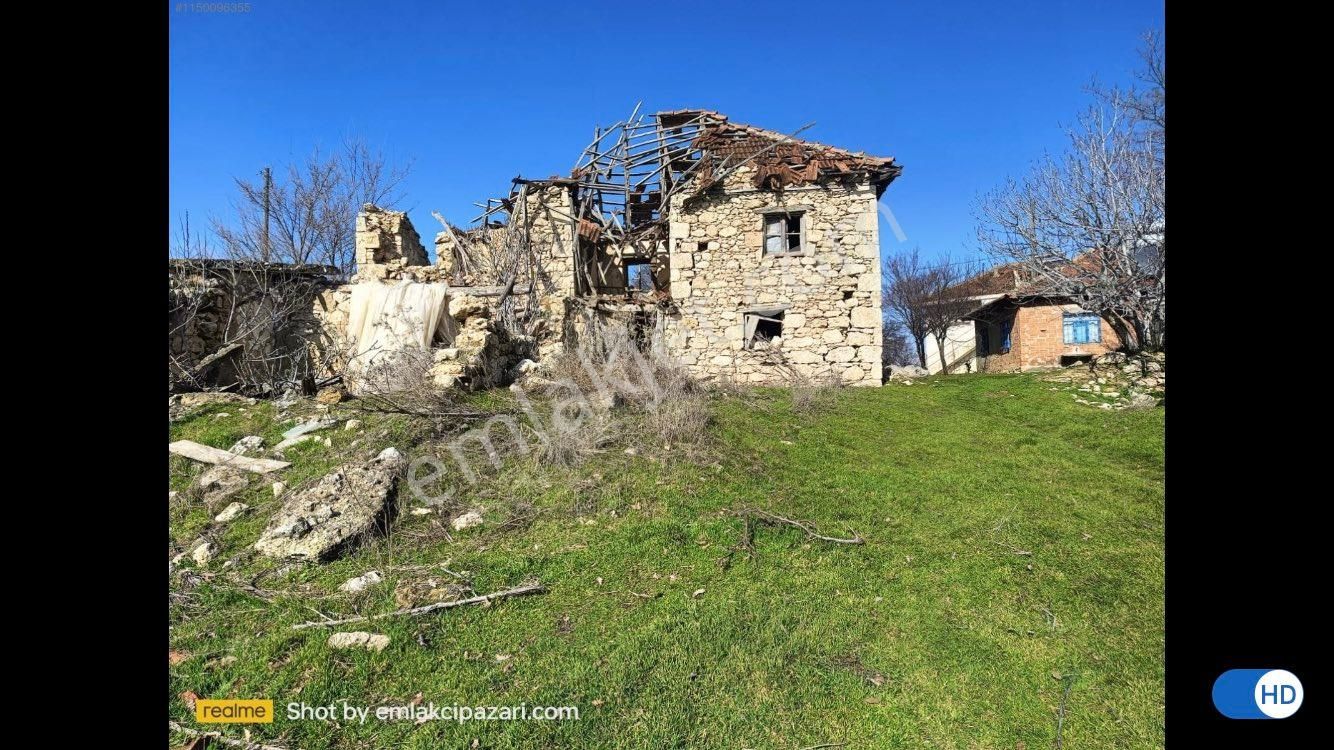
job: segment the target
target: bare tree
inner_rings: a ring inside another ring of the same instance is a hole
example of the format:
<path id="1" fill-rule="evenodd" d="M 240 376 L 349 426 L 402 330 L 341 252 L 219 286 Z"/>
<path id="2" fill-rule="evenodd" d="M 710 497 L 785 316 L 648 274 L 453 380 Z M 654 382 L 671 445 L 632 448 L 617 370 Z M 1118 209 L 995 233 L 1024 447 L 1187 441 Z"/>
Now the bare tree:
<path id="1" fill-rule="evenodd" d="M 302 163 L 288 164 L 285 180 L 275 182 L 268 167 L 260 172 L 257 182 L 236 178 L 238 194 L 234 202 L 235 215 L 229 220 L 214 218 L 212 223 L 226 257 L 239 260 L 336 266 L 345 275 L 352 273 L 355 261 L 355 217 L 362 204 L 369 203 L 389 209 L 403 199 L 402 185 L 410 171 L 410 164 L 390 165 L 381 151 L 371 149 L 363 139 L 348 138 L 337 152 L 326 156 L 317 149 Z"/>
<path id="2" fill-rule="evenodd" d="M 229 385 L 250 393 L 276 395 L 295 385 L 311 391 L 322 368 L 310 355 L 328 347 L 312 315 L 313 298 L 333 280 L 350 275 L 355 265 L 355 215 L 364 202 L 389 207 L 402 199 L 401 187 L 410 167 L 389 165 L 383 155 L 359 139 L 348 138 L 337 153 L 326 156 L 316 151 L 302 163 L 289 164 L 279 180 L 268 167 L 260 172 L 256 181 L 236 180 L 235 214 L 228 220 L 214 218 L 211 223 L 217 246 L 193 230 L 186 215 L 173 241 L 170 280 L 170 369 L 172 387 L 192 389 Z"/>
<path id="3" fill-rule="evenodd" d="M 948 335 L 951 328 L 960 323 L 964 316 L 976 310 L 979 304 L 967 294 L 959 289 L 959 285 L 974 275 L 979 269 L 969 262 L 952 262 L 947 255 L 936 265 L 925 270 L 923 277 L 923 302 L 919 313 L 925 330 L 935 340 L 943 374 L 949 374 L 951 365 L 947 350 Z"/>
<path id="4" fill-rule="evenodd" d="M 313 314 L 314 296 L 323 289 L 337 270 L 315 266 L 295 266 L 218 257 L 206 238 L 194 232 L 186 216 L 182 221 L 173 245 L 169 269 L 169 369 L 171 390 L 196 390 L 226 385 L 256 395 L 276 395 L 294 384 L 312 389 L 316 370 L 308 353 L 317 335 Z"/>
<path id="5" fill-rule="evenodd" d="M 899 324 L 886 320 L 883 326 L 883 337 L 884 345 L 882 359 L 882 365 L 886 368 L 892 365 L 903 365 L 908 364 L 917 359 L 917 354 L 909 340 L 908 336 Z"/>
<path id="6" fill-rule="evenodd" d="M 883 308 L 890 323 L 902 329 L 912 340 L 920 367 L 926 367 L 925 341 L 929 334 L 926 304 L 929 299 L 932 285 L 930 277 L 931 269 L 921 260 L 919 247 L 910 251 L 884 260 L 882 298 Z"/>
<path id="7" fill-rule="evenodd" d="M 1127 349 L 1162 349 L 1165 345 L 1165 70 L 1161 35 L 1147 35 L 1136 85 L 1126 88 L 1089 86 L 1095 101 L 1068 131 L 1069 144 L 1064 154 L 1044 157 L 1025 178 L 1008 182 L 980 200 L 978 236 L 983 250 L 998 261 L 1019 263 L 1034 295 L 1068 298 L 1109 320 Z"/>

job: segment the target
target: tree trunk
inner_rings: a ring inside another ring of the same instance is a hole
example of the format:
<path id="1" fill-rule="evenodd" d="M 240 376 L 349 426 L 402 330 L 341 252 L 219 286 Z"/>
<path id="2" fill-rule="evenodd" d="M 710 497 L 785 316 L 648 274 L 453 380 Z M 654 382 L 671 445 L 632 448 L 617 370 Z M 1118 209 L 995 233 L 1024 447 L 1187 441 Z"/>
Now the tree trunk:
<path id="1" fill-rule="evenodd" d="M 925 347 L 925 335 L 920 336 L 914 335 L 914 340 L 919 360 L 919 364 L 924 370 L 927 366 L 927 357 Z"/>
<path id="2" fill-rule="evenodd" d="M 946 345 L 947 335 L 935 334 L 934 338 L 937 344 L 939 358 L 940 358 L 942 374 L 950 375 L 950 364 L 946 354 Z"/>

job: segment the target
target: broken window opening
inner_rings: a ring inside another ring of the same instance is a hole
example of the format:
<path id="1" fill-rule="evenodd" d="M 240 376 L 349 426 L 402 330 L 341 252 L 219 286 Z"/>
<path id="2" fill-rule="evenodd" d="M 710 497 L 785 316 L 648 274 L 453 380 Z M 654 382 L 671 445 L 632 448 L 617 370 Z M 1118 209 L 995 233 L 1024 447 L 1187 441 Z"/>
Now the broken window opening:
<path id="1" fill-rule="evenodd" d="M 782 338 L 784 310 L 761 310 L 744 313 L 744 329 L 745 343 L 744 348 L 748 350 L 758 350 L 767 349 L 774 345 L 774 341 Z"/>
<path id="2" fill-rule="evenodd" d="M 802 226 L 803 212 L 767 214 L 764 218 L 764 256 L 799 254 L 804 250 Z"/>
<path id="3" fill-rule="evenodd" d="M 650 292 L 654 290 L 654 279 L 652 265 L 649 260 L 625 260 L 626 270 L 627 290 L 634 291 Z"/>

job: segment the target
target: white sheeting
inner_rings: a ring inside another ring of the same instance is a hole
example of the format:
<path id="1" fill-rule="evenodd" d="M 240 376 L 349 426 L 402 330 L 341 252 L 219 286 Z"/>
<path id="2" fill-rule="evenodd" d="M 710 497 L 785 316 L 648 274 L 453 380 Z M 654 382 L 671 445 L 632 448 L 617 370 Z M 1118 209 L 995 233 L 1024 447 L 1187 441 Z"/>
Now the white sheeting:
<path id="1" fill-rule="evenodd" d="M 448 311 L 448 285 L 443 283 L 423 283 L 404 280 L 396 284 L 365 282 L 352 285 L 347 333 L 353 354 L 349 368 L 354 373 L 365 372 L 368 368 L 410 348 L 429 350 L 436 339 L 451 344 L 458 329 Z"/>

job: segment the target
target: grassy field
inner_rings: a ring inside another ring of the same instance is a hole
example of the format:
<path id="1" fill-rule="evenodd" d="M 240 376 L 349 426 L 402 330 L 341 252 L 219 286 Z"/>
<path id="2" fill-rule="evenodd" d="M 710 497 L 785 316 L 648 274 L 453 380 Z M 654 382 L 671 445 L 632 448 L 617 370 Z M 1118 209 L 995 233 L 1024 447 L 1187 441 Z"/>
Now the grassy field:
<path id="1" fill-rule="evenodd" d="M 273 562 L 244 557 L 224 571 L 221 562 L 249 548 L 278 504 L 266 484 L 237 496 L 257 509 L 221 532 L 222 552 L 202 576 L 172 577 L 170 712 L 183 726 L 197 726 L 181 695 L 274 699 L 279 708 L 275 724 L 248 726 L 254 737 L 289 748 L 802 748 L 836 742 L 848 748 L 1050 748 L 1064 698 L 1063 743 L 1070 748 L 1154 748 L 1163 746 L 1163 410 L 1110 412 L 1083 406 L 1032 376 L 974 375 L 839 392 L 815 415 L 796 415 L 782 389 L 714 399 L 710 454 L 703 460 L 674 459 L 680 448 L 627 455 L 618 444 L 575 468 L 544 467 L 522 457 L 471 490 L 467 500 L 485 508 L 486 525 L 448 536 L 440 517 L 402 515 L 390 534 L 336 561 L 262 577 L 267 602 L 235 583 L 274 569 Z M 385 633 L 393 640 L 383 652 L 330 650 L 327 629 L 291 630 L 291 624 L 332 616 L 391 611 L 395 582 L 441 562 L 470 578 L 479 594 L 538 579 L 548 593 L 473 607 L 340 628 Z M 578 721 L 449 723 L 288 721 L 285 704 L 401 705 L 418 696 L 438 704 L 578 706 Z M 367 457 L 392 444 L 410 457 L 430 448 L 426 427 L 405 419 L 358 416 L 367 422 L 361 431 L 331 430 L 333 447 L 306 444 L 290 452 L 289 486 L 316 478 L 345 456 Z M 226 448 L 238 437 L 260 433 L 272 446 L 284 428 L 270 403 L 240 411 L 236 405 L 214 406 L 172 427 L 172 435 Z M 864 536 L 862 546 L 828 544 L 789 527 L 756 526 L 751 555 L 739 549 L 743 523 L 726 511 L 745 505 L 808 521 L 829 536 Z M 185 545 L 209 525 L 210 513 L 185 493 L 171 504 L 171 534 Z M 362 595 L 340 594 L 338 584 L 374 568 L 387 580 Z M 171 488 L 184 491 L 201 468 L 173 456 Z"/>

